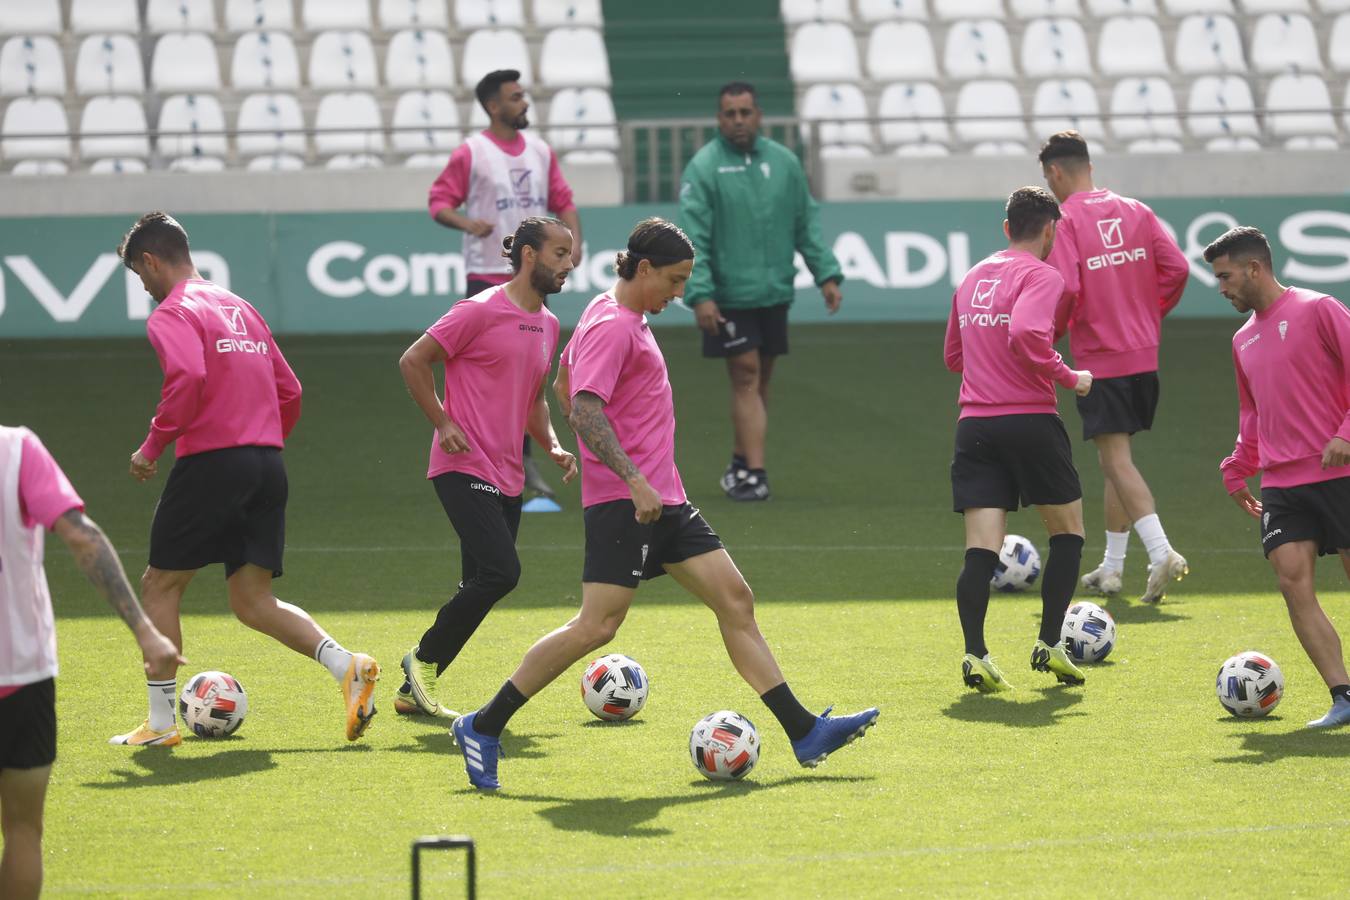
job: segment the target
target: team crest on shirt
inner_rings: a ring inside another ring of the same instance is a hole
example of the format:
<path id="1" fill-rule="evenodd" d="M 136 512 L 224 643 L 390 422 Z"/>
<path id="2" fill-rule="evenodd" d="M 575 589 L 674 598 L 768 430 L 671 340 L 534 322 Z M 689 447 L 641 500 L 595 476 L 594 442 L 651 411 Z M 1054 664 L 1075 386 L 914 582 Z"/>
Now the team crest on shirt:
<path id="1" fill-rule="evenodd" d="M 1288 324 L 1287 320 L 1281 320 L 1278 324 L 1278 330 L 1282 341 L 1285 340 L 1288 328 Z"/>
<path id="2" fill-rule="evenodd" d="M 1123 233 L 1121 225 L 1123 218 L 1117 218 L 1098 220 L 1097 227 L 1105 249 L 1116 249 L 1122 247 L 1124 242 Z"/>
<path id="3" fill-rule="evenodd" d="M 982 279 L 977 282 L 971 300 L 971 307 L 977 309 L 991 309 L 997 286 L 1001 279 Z"/>
<path id="4" fill-rule="evenodd" d="M 233 334 L 247 336 L 247 328 L 242 313 L 241 307 L 237 306 L 226 306 L 222 305 L 220 309 L 225 316 L 227 326 Z"/>

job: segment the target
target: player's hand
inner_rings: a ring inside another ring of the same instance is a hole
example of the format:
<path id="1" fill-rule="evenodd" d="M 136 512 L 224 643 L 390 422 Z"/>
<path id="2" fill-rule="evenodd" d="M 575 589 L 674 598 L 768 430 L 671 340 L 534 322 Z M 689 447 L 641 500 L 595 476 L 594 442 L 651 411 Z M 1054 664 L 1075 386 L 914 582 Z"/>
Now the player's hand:
<path id="1" fill-rule="evenodd" d="M 821 285 L 820 289 L 825 302 L 828 315 L 832 315 L 836 313 L 840 307 L 843 298 L 840 286 L 837 281 L 831 280 Z"/>
<path id="2" fill-rule="evenodd" d="M 1338 437 L 1333 437 L 1326 446 L 1322 455 L 1322 469 L 1350 465 L 1350 442 Z"/>
<path id="3" fill-rule="evenodd" d="M 437 428 L 437 438 L 440 448 L 449 455 L 463 452 L 468 453 L 470 449 L 465 433 L 452 421 L 447 419 L 445 423 Z"/>
<path id="4" fill-rule="evenodd" d="M 578 470 L 575 455 L 556 444 L 549 452 L 550 457 L 557 466 L 564 471 L 563 484 L 569 483 L 576 477 Z"/>
<path id="5" fill-rule="evenodd" d="M 1262 515 L 1263 510 L 1261 502 L 1252 495 L 1248 487 L 1245 485 L 1230 495 L 1239 506 L 1241 508 L 1250 515 L 1255 518 L 1260 519 Z"/>
<path id="6" fill-rule="evenodd" d="M 657 522 L 663 509 L 660 495 L 647 481 L 643 475 L 639 474 L 629 481 L 630 493 L 635 506 L 635 518 L 638 523 L 647 524 Z"/>
<path id="7" fill-rule="evenodd" d="M 169 639 L 147 622 L 145 627 L 136 634 L 144 658 L 144 668 L 147 674 L 156 673 L 175 672 L 178 666 L 188 663 Z"/>
<path id="8" fill-rule="evenodd" d="M 1093 376 L 1091 372 L 1086 370 L 1081 370 L 1074 373 L 1077 377 L 1077 381 L 1074 388 L 1075 393 L 1079 396 L 1087 396 L 1091 389 L 1093 382 Z"/>
<path id="9" fill-rule="evenodd" d="M 481 238 L 491 235 L 494 229 L 493 223 L 484 220 L 474 219 L 468 219 L 466 231 L 473 236 Z"/>
<path id="10" fill-rule="evenodd" d="M 148 460 L 139 449 L 131 455 L 129 471 L 132 477 L 141 482 L 145 482 L 157 473 L 157 460 Z"/>
<path id="11" fill-rule="evenodd" d="M 697 325 L 701 330 L 710 335 L 717 335 L 721 325 L 727 320 L 722 316 L 715 300 L 710 299 L 698 303 L 694 309 Z"/>

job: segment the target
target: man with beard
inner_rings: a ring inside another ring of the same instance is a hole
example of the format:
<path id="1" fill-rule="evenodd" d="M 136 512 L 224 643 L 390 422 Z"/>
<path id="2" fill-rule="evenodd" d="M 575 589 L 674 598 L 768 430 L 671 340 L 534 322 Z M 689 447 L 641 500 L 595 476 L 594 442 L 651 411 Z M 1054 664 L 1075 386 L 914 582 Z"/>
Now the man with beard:
<path id="1" fill-rule="evenodd" d="M 528 431 L 563 471 L 563 482 L 570 482 L 577 472 L 575 457 L 559 445 L 542 389 L 560 336 L 558 319 L 544 306 L 545 296 L 559 292 L 573 266 L 573 235 L 553 218 L 529 217 L 504 239 L 502 255 L 515 273 L 511 281 L 458 302 L 401 355 L 400 368 L 411 395 L 435 429 L 428 475 L 461 543 L 462 575 L 457 592 L 442 606 L 434 622 L 401 661 L 406 678 L 395 699 L 395 711 L 453 718 L 458 715 L 438 703 L 436 679 L 459 653 L 495 603 L 516 587 L 521 569 L 515 547 L 525 483 L 519 435 Z M 445 366 L 445 399 L 436 396 L 434 367 L 439 362 Z"/>

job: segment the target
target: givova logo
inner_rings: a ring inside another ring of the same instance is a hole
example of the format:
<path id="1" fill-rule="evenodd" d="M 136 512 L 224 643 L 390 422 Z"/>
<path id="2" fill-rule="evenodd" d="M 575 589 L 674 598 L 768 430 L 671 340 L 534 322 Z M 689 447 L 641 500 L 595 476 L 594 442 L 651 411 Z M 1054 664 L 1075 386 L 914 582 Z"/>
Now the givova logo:
<path id="1" fill-rule="evenodd" d="M 1107 249 L 1116 249 L 1123 246 L 1124 240 L 1120 218 L 1098 220 L 1097 226 L 1103 245 Z"/>

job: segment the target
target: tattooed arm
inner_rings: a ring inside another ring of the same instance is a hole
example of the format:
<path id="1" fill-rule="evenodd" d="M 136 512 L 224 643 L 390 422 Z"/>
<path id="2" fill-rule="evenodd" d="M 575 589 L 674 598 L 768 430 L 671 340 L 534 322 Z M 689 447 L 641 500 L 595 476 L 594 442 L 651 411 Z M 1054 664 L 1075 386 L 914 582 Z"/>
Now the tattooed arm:
<path id="1" fill-rule="evenodd" d="M 598 395 L 581 390 L 573 399 L 573 405 L 568 420 L 574 431 L 599 460 L 619 476 L 628 484 L 635 507 L 635 517 L 639 523 L 654 523 L 660 516 L 662 507 L 660 495 L 651 486 L 620 445 L 611 424 L 603 412 L 604 403 Z"/>

